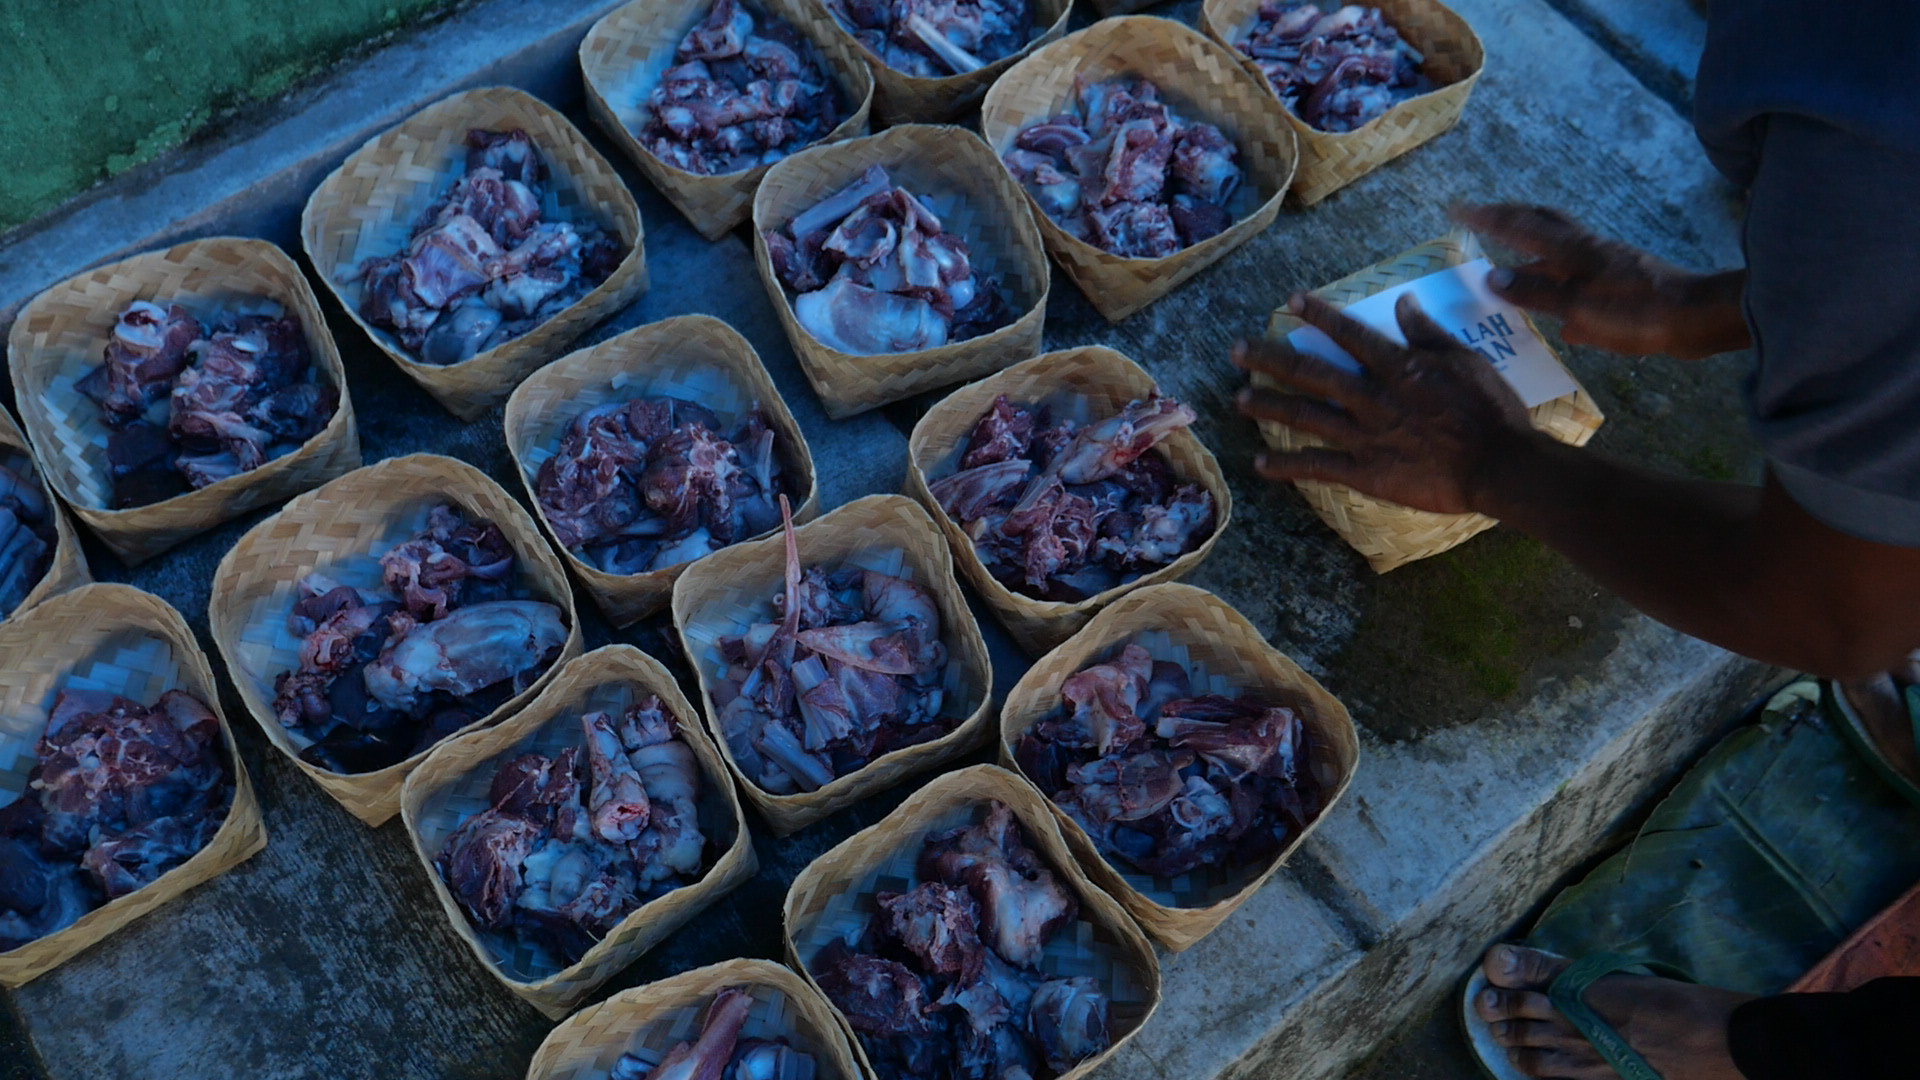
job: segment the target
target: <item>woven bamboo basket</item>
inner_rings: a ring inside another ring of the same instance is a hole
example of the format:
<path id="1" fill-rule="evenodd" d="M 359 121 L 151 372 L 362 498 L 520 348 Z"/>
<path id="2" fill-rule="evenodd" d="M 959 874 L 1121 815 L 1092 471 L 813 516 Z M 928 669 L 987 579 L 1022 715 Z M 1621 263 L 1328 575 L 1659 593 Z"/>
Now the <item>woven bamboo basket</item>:
<path id="1" fill-rule="evenodd" d="M 776 446 L 785 473 L 796 481 L 790 499 L 796 503 L 795 521 L 809 520 L 818 510 L 814 465 L 805 437 L 752 346 L 726 323 L 708 316 L 690 314 L 648 324 L 558 360 L 530 376 L 510 397 L 504 418 L 507 441 L 537 516 L 552 533 L 535 486 L 539 470 L 553 455 L 570 423 L 581 413 L 609 402 L 659 394 L 703 404 L 729 424 L 758 402 L 777 435 Z M 669 604 L 674 583 L 690 563 L 659 571 L 625 575 L 604 572 L 557 543 L 555 547 L 612 623 L 623 628 Z"/>
<path id="2" fill-rule="evenodd" d="M 1437 0 L 1369 0 L 1425 58 L 1422 70 L 1437 84 L 1436 89 L 1393 105 L 1387 112 L 1352 132 L 1336 133 L 1317 130 L 1283 106 L 1283 111 L 1298 137 L 1300 162 L 1291 192 L 1302 204 L 1310 205 L 1391 160 L 1451 129 L 1459 120 L 1467 100 L 1485 65 L 1485 50 L 1477 34 L 1463 18 Z M 1263 0 L 1205 0 L 1201 22 L 1208 34 L 1232 52 L 1264 87 L 1272 88 L 1265 75 L 1235 44 L 1250 31 Z"/>
<path id="3" fill-rule="evenodd" d="M 662 664 L 631 645 L 613 644 L 568 662 L 522 711 L 497 726 L 473 731 L 438 744 L 403 784 L 402 818 L 417 854 L 452 925 L 487 970 L 515 993 L 555 1020 L 562 1017 L 615 972 L 627 966 L 707 906 L 751 877 L 758 867 L 744 815 L 725 764 L 700 727 L 698 715 Z M 449 836 L 470 817 L 490 807 L 489 790 L 499 766 L 513 756 L 534 751 L 550 756 L 583 743 L 579 717 L 595 710 L 618 715 L 649 694 L 658 696 L 701 765 L 704 780 L 699 809 L 700 826 L 717 858 L 699 879 L 637 908 L 577 962 L 566 966 L 542 949 L 509 943 L 475 930 L 433 863 Z"/>
<path id="4" fill-rule="evenodd" d="M 668 164 L 643 145 L 638 136 L 651 118 L 647 100 L 665 72 L 674 65 L 675 51 L 688 31 L 708 17 L 712 0 L 635 0 L 600 19 L 583 39 L 579 52 L 589 108 L 596 121 L 702 235 L 715 241 L 751 216 L 754 193 L 769 166 L 763 165 L 721 175 L 701 175 Z M 749 0 L 749 5 L 782 17 L 818 47 L 822 60 L 839 88 L 849 115 L 820 141 L 828 143 L 864 134 L 868 128 L 875 83 L 860 50 L 846 39 L 822 7 L 807 0 Z"/>
<path id="5" fill-rule="evenodd" d="M 49 597 L 90 582 L 91 578 L 78 538 L 61 502 L 45 484 L 43 470 L 35 460 L 32 467 L 54 520 L 56 539 L 51 559 L 39 580 L 11 612 L 0 613 L 0 620 L 23 612 Z M 28 440 L 4 406 L 0 406 L 0 452 L 15 451 L 34 459 L 33 450 Z"/>
<path id="6" fill-rule="evenodd" d="M 905 125 L 868 137 L 806 151 L 773 166 L 756 196 L 754 210 L 755 251 L 761 277 L 800 363 L 830 416 L 839 419 L 926 390 L 981 376 L 1039 352 L 1050 279 L 1041 235 L 1019 187 L 977 135 L 957 127 Z M 797 322 L 790 295 L 774 273 L 764 236 L 854 181 L 871 165 L 883 166 L 895 182 L 927 197 L 946 228 L 966 238 L 975 270 L 998 280 L 1018 318 L 1008 326 L 968 340 L 906 354 L 852 355 L 824 345 Z"/>
<path id="7" fill-rule="evenodd" d="M 828 20 L 835 32 L 862 57 L 874 75 L 875 89 L 873 113 L 876 124 L 886 127 L 908 123 L 940 123 L 955 119 L 979 102 L 995 80 L 1018 61 L 1035 50 L 1060 38 L 1065 32 L 1071 8 L 1071 0 L 1032 0 L 1034 23 L 1038 32 L 1024 48 L 971 72 L 941 77 L 916 76 L 893 68 L 861 43 L 843 23 L 829 14 Z"/>
<path id="8" fill-rule="evenodd" d="M 269 242 L 249 238 L 213 237 L 139 255 L 87 271 L 38 295 L 22 310 L 11 331 L 9 345 L 16 396 L 45 480 L 125 563 L 136 564 L 229 519 L 317 485 L 359 466 L 362 458 L 345 375 L 333 338 L 312 290 L 293 260 Z M 292 453 L 206 487 L 141 507 L 111 510 L 112 484 L 106 459 L 107 429 L 97 404 L 80 393 L 75 384 L 98 366 L 121 312 L 135 300 L 181 304 L 204 323 L 241 314 L 298 315 L 312 360 L 315 380 L 339 390 L 339 407 L 327 426 Z"/>
<path id="9" fill-rule="evenodd" d="M 954 577 L 947 547 L 925 512 L 911 500 L 900 495 L 874 495 L 852 501 L 795 531 L 801 565 L 856 566 L 906 578 L 929 590 L 939 607 L 942 639 L 949 653 L 943 714 L 964 719 L 944 737 L 890 752 L 810 793 L 771 795 L 740 770 L 722 733 L 714 693 L 726 666 L 717 643 L 720 637 L 742 633 L 755 622 L 777 621 L 771 597 L 782 588 L 785 550 L 782 534 L 726 548 L 694 563 L 675 585 L 672 609 L 684 650 L 698 677 L 712 736 L 741 785 L 742 792 L 782 837 L 919 773 L 934 769 L 989 740 L 992 674 L 985 643 Z"/>
<path id="10" fill-rule="evenodd" d="M 641 219 L 636 203 L 611 164 L 557 110 L 521 91 L 504 86 L 466 90 L 430 106 L 354 151 L 311 195 L 302 214 L 302 243 L 318 277 L 334 292 L 345 311 L 398 366 L 459 418 L 471 420 L 505 398 L 522 378 L 559 353 L 585 330 L 642 294 L 648 286 Z M 364 286 L 356 275 L 364 261 L 404 250 L 418 217 L 465 171 L 465 137 L 471 128 L 525 129 L 551 174 L 542 201 L 543 219 L 595 224 L 618 236 L 630 249 L 612 276 L 584 297 L 528 333 L 462 362 L 446 366 L 423 363 L 402 349 L 395 337 L 368 324 L 359 311 Z"/>
<path id="11" fill-rule="evenodd" d="M 402 782 L 427 758 L 430 748 L 386 769 L 354 774 L 337 773 L 311 765 L 297 757 L 310 741 L 280 723 L 272 709 L 277 675 L 297 668 L 301 641 L 287 625 L 301 579 L 317 570 L 340 583 L 367 589 L 381 588 L 380 556 L 424 527 L 431 507 L 445 502 L 498 525 L 516 555 L 515 585 L 531 598 L 560 606 L 571 631 L 558 659 L 528 689 L 459 733 L 478 730 L 514 713 L 551 680 L 562 664 L 581 652 L 581 634 L 565 572 L 526 511 L 492 479 L 466 463 L 435 455 L 418 454 L 386 460 L 353 472 L 296 499 L 244 535 L 222 559 L 215 572 L 209 614 L 212 635 L 240 695 L 270 743 L 351 812 L 371 826 L 382 824 L 400 809 Z"/>
<path id="12" fill-rule="evenodd" d="M 1070 1080 L 1089 1074 L 1145 1025 L 1160 1001 L 1160 963 L 1147 939 L 1116 901 L 1086 877 L 1072 855 L 1044 799 L 1031 785 L 996 765 L 979 765 L 944 774 L 919 789 L 883 820 L 842 842 L 803 869 L 788 891 L 784 909 L 787 948 L 791 962 L 819 989 L 810 966 L 821 951 L 833 942 L 856 940 L 877 910 L 873 895 L 882 891 L 905 892 L 921 882 L 916 867 L 926 834 L 979 823 L 995 800 L 1010 807 L 1029 844 L 1079 902 L 1079 917 L 1049 941 L 1038 968 L 1047 978 L 1093 977 L 1111 999 L 1113 1045 L 1055 1079 Z M 864 1067 L 872 1072 L 871 1060 L 843 1016 L 840 1021 Z"/>
<path id="13" fill-rule="evenodd" d="M 245 768 L 220 705 L 218 688 L 206 659 L 181 615 L 158 597 L 126 585 L 89 584 L 51 598 L 0 626 L 0 803 L 26 796 L 28 774 L 36 763 L 36 747 L 59 691 L 71 684 L 116 693 L 149 706 L 168 690 L 181 689 L 199 698 L 219 719 L 222 743 L 234 777 L 233 805 L 212 840 L 190 859 L 143 888 L 105 903 L 64 929 L 0 955 L 0 986 L 17 988 L 61 964 L 167 902 L 239 865 L 266 847 L 267 833 Z"/>
<path id="14" fill-rule="evenodd" d="M 1006 153 L 1024 127 L 1067 111 L 1076 101 L 1079 80 L 1095 83 L 1123 76 L 1143 76 L 1158 84 L 1167 102 L 1179 115 L 1217 125 L 1238 147 L 1245 180 L 1227 207 L 1236 220 L 1225 232 L 1160 259 L 1115 256 L 1068 233 L 1027 196 L 1049 251 L 1105 318 L 1117 323 L 1155 301 L 1270 226 L 1293 177 L 1297 161 L 1296 141 L 1285 109 L 1264 82 L 1250 75 L 1232 52 L 1182 24 L 1158 17 L 1127 16 L 1102 20 L 1026 57 L 994 83 L 983 104 L 981 131 L 997 159 Z"/>
<path id="15" fill-rule="evenodd" d="M 1412 509 L 1356 492 L 1346 486 L 1313 481 L 1295 483 L 1318 515 L 1381 573 L 1450 549 L 1497 524 L 1496 520 L 1481 514 L 1447 515 Z M 1481 248 L 1471 234 L 1456 232 L 1315 290 L 1313 294 L 1343 307 L 1394 285 L 1481 257 Z M 1564 443 L 1584 447 L 1605 420 L 1589 392 L 1581 390 L 1534 407 L 1531 412 L 1532 425 Z M 1321 440 L 1278 424 L 1265 422 L 1258 425 L 1265 442 L 1276 449 L 1289 450 L 1321 445 Z M 1268 338 L 1283 338 L 1303 323 L 1283 308 L 1272 313 L 1267 332 Z M 1256 375 L 1253 384 L 1272 387 L 1271 381 Z M 1537 328 L 1524 313 L 1528 328 L 1537 334 Z"/>
<path id="16" fill-rule="evenodd" d="M 972 540 L 931 495 L 930 484 L 955 472 L 971 431 L 1000 393 L 1016 404 L 1046 404 L 1056 417 L 1069 417 L 1083 424 L 1112 416 L 1133 400 L 1146 398 L 1158 389 L 1153 377 L 1127 357 L 1101 345 L 1048 353 L 953 392 L 922 415 L 911 434 L 907 492 L 924 505 L 945 534 L 962 574 L 1013 636 L 1031 655 L 1045 652 L 1079 631 L 1101 608 L 1133 590 L 1185 576 L 1205 559 L 1230 523 L 1233 497 L 1215 457 L 1189 428 L 1174 433 L 1158 446 L 1181 481 L 1199 484 L 1211 493 L 1217 508 L 1216 527 L 1204 543 L 1163 568 L 1079 602 L 1044 601 L 1014 591 L 991 576 L 979 558 Z"/>
<path id="17" fill-rule="evenodd" d="M 740 1035 L 742 1039 L 782 1039 L 815 1059 L 817 1080 L 865 1080 L 830 1004 L 809 984 L 784 965 L 761 959 L 731 959 L 621 992 L 569 1018 L 550 1033 L 533 1056 L 526 1080 L 604 1080 L 622 1055 L 630 1052 L 656 1066 L 679 1044 L 697 1042 L 714 995 L 725 988 L 737 988 L 749 992 L 754 1001 Z"/>
<path id="18" fill-rule="evenodd" d="M 1256 863 L 1234 867 L 1207 867 L 1175 877 L 1149 875 L 1108 862 L 1082 827 L 1056 805 L 1052 808 L 1069 845 L 1094 882 L 1116 898 L 1154 939 L 1174 951 L 1186 950 L 1214 930 L 1266 883 L 1328 815 L 1350 783 L 1358 762 L 1359 742 L 1347 708 L 1293 661 L 1272 647 L 1246 618 L 1211 592 L 1183 584 L 1163 584 L 1136 591 L 1102 611 L 1081 632 L 1037 662 L 1009 694 L 1001 715 L 1001 760 L 1007 768 L 1020 771 L 1012 752 L 1021 735 L 1036 723 L 1061 711 L 1061 685 L 1073 674 L 1112 657 L 1127 644 L 1141 645 L 1158 661 L 1176 662 L 1190 673 L 1195 694 L 1256 695 L 1300 708 L 1315 776 L 1328 795 L 1321 813 L 1275 855 Z"/>

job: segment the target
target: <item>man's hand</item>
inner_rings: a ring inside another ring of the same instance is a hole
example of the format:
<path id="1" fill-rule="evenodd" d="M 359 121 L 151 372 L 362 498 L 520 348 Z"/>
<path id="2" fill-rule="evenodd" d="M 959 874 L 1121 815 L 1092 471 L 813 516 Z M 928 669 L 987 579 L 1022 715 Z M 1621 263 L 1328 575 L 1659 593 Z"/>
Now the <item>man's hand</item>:
<path id="1" fill-rule="evenodd" d="M 1497 294 L 1527 309 L 1563 319 L 1563 339 L 1626 354 L 1660 353 L 1683 358 L 1697 358 L 1748 346 L 1752 341 L 1740 307 L 1745 271 L 1700 275 L 1674 266 L 1630 246 L 1594 235 L 1560 211 L 1534 206 L 1501 204 L 1456 207 L 1452 216 L 1471 229 L 1537 260 L 1519 267 L 1495 269 L 1488 282 Z"/>
<path id="2" fill-rule="evenodd" d="M 1416 509 L 1458 514 L 1478 509 L 1480 482 L 1495 456 L 1535 435 L 1522 402 L 1485 359 L 1450 336 L 1407 295 L 1396 304 L 1396 317 L 1408 343 L 1400 346 L 1314 296 L 1295 295 L 1289 309 L 1323 331 L 1364 366 L 1366 375 L 1353 375 L 1317 358 L 1299 353 L 1282 341 L 1240 342 L 1232 353 L 1235 365 L 1278 382 L 1284 391 L 1249 388 L 1238 397 L 1241 411 L 1255 420 L 1277 422 L 1325 440 L 1331 446 L 1261 454 L 1255 464 L 1261 475 L 1273 480 L 1315 480 L 1336 483 Z"/>

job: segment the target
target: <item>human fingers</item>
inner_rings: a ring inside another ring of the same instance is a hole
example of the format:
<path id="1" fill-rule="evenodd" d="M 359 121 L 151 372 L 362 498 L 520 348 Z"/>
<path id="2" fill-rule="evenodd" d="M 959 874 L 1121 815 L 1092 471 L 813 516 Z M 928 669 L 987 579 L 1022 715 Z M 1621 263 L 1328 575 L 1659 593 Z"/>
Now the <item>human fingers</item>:
<path id="1" fill-rule="evenodd" d="M 1395 306 L 1396 319 L 1410 347 L 1428 350 L 1447 350 L 1460 344 L 1426 312 L 1412 293 L 1405 293 L 1397 300 Z"/>
<path id="2" fill-rule="evenodd" d="M 1592 261 L 1600 239 L 1564 212 L 1543 206 L 1520 204 L 1458 205 L 1449 211 L 1457 221 L 1507 247 L 1539 259 L 1562 261 Z"/>
<path id="3" fill-rule="evenodd" d="M 1235 343 L 1231 356 L 1235 365 L 1250 373 L 1263 375 L 1290 391 L 1332 400 L 1349 408 L 1360 406 L 1370 398 L 1370 389 L 1362 378 L 1339 368 L 1323 359 L 1302 353 L 1281 341 L 1257 341 L 1243 340 Z"/>
<path id="4" fill-rule="evenodd" d="M 1377 373 L 1390 374 L 1397 371 L 1403 356 L 1403 347 L 1373 329 L 1346 315 L 1327 301 L 1307 293 L 1297 293 L 1290 302 L 1289 310 L 1306 322 L 1324 332 L 1365 367 Z"/>
<path id="5" fill-rule="evenodd" d="M 1488 286 L 1500 297 L 1529 310 L 1564 317 L 1580 302 L 1580 295 L 1586 286 L 1585 282 L 1548 271 L 1536 265 L 1511 268 L 1497 268 L 1488 275 Z"/>
<path id="6" fill-rule="evenodd" d="M 1247 387 L 1238 394 L 1237 405 L 1243 414 L 1257 421 L 1276 422 L 1308 434 L 1337 443 L 1348 442 L 1361 434 L 1361 430 L 1350 415 L 1343 410 L 1312 398 Z"/>
<path id="7" fill-rule="evenodd" d="M 1257 473 L 1268 480 L 1283 481 L 1309 480 L 1356 486 L 1364 479 L 1365 470 L 1350 454 L 1320 446 L 1296 451 L 1269 451 L 1257 455 L 1254 464 Z"/>

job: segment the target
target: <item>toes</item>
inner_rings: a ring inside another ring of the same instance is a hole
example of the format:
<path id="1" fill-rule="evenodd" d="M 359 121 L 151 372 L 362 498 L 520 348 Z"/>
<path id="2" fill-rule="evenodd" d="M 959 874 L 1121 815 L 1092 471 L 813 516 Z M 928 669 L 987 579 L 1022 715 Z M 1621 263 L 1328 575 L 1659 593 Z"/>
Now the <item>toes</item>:
<path id="1" fill-rule="evenodd" d="M 1496 1042 L 1506 1047 L 1526 1047 L 1556 1049 L 1568 1049 L 1585 1045 L 1585 1041 L 1569 1027 L 1562 1023 L 1544 1020 L 1504 1020 L 1490 1024 L 1490 1031 Z"/>
<path id="2" fill-rule="evenodd" d="M 1475 1010 L 1481 1018 L 1490 1022 L 1518 1019 L 1539 1020 L 1554 1020 L 1558 1014 L 1545 994 L 1535 992 L 1486 988 L 1477 995 L 1474 1002 Z"/>
<path id="3" fill-rule="evenodd" d="M 1543 990 L 1569 965 L 1569 961 L 1538 950 L 1502 943 L 1489 949 L 1483 961 L 1483 968 L 1488 979 L 1498 987 L 1529 990 Z"/>
<path id="4" fill-rule="evenodd" d="M 1555 1080 L 1573 1080 L 1589 1075 L 1590 1071 L 1576 1056 L 1559 1049 L 1535 1047 L 1512 1047 L 1507 1050 L 1508 1058 L 1515 1068 L 1527 1076 Z"/>

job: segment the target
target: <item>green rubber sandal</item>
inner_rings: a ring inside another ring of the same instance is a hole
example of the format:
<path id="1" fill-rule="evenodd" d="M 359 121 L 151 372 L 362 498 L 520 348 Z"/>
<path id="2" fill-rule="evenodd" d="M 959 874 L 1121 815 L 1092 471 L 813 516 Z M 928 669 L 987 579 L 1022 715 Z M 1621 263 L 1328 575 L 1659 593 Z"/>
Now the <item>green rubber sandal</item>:
<path id="1" fill-rule="evenodd" d="M 1822 709 L 1848 742 L 1869 764 L 1877 775 L 1911 805 L 1920 806 L 1920 787 L 1894 767 L 1875 741 L 1861 717 L 1834 682 L 1822 679 L 1821 684 Z M 1903 692 L 1910 725 L 1914 731 L 1916 745 L 1920 747 L 1920 686 L 1908 686 Z"/>
<path id="2" fill-rule="evenodd" d="M 1548 991 L 1548 998 L 1554 1006 L 1624 1080 L 1662 1080 L 1660 1074 L 1603 1018 L 1584 1001 L 1584 993 L 1601 978 L 1623 972 L 1646 972 L 1683 981 L 1692 981 L 1685 972 L 1666 964 L 1615 953 L 1597 953 L 1577 961 L 1554 980 Z"/>
<path id="3" fill-rule="evenodd" d="M 1572 964 L 1551 985 L 1547 993 L 1554 1006 L 1624 1080 L 1662 1080 L 1659 1073 L 1604 1019 L 1584 1002 L 1584 993 L 1598 980 L 1613 973 L 1650 973 L 1689 982 L 1694 981 L 1686 972 L 1663 963 L 1615 953 L 1596 953 Z M 1469 1045 L 1483 1073 L 1492 1080 L 1526 1080 L 1492 1036 L 1490 1024 L 1480 1018 L 1472 1003 L 1477 995 L 1491 985 L 1477 966 L 1464 987 L 1459 1017 Z"/>

